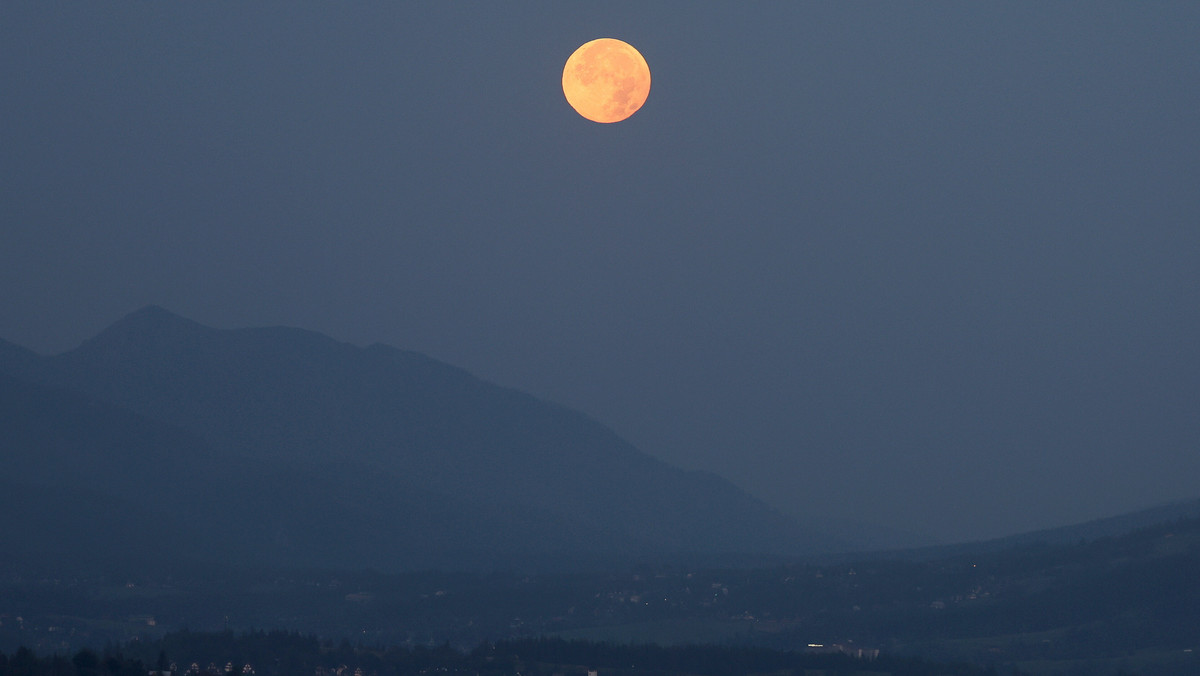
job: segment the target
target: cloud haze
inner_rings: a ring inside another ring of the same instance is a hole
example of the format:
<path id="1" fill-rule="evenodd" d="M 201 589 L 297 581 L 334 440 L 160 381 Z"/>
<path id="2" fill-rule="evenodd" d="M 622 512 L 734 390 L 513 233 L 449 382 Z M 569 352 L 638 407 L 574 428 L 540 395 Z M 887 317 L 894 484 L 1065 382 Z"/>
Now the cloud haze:
<path id="1" fill-rule="evenodd" d="M 582 409 L 658 458 L 720 474 L 785 510 L 815 519 L 851 518 L 949 539 L 990 536 L 1091 518 L 1194 495 L 1200 470 L 1200 114 L 1200 7 L 1190 3 L 825 4 L 619 3 L 590 8 L 539 2 L 516 5 L 353 3 L 68 4 L 9 1 L 0 11 L 0 337 L 47 353 L 68 349 L 131 310 L 153 302 L 214 327 L 296 325 L 362 345 L 379 342 L 429 353 L 491 380 Z M 559 91 L 562 63 L 579 44 L 602 35 L 627 40 L 648 59 L 655 83 L 644 109 L 619 125 L 593 125 L 572 112 Z"/>

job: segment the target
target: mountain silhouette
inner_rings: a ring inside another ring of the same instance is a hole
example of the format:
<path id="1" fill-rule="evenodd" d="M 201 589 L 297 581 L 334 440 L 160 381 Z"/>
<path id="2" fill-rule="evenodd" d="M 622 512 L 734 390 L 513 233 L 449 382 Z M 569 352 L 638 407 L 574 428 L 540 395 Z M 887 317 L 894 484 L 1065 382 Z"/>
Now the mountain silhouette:
<path id="1" fill-rule="evenodd" d="M 478 379 L 465 371 L 420 354 L 381 345 L 360 348 L 308 331 L 284 327 L 215 330 L 153 306 L 132 313 L 72 351 L 46 358 L 4 343 L 0 358 L 10 412 L 3 425 L 20 426 L 19 407 L 37 405 L 39 423 L 11 440 L 0 470 L 23 485 L 70 486 L 150 506 L 147 531 L 172 530 L 171 546 L 191 557 L 215 557 L 232 564 L 375 567 L 379 569 L 592 566 L 644 560 L 732 561 L 833 551 L 840 543 L 809 531 L 717 476 L 675 468 L 633 447 L 603 425 L 578 412 Z M 55 430 L 73 429 L 68 439 Z"/>

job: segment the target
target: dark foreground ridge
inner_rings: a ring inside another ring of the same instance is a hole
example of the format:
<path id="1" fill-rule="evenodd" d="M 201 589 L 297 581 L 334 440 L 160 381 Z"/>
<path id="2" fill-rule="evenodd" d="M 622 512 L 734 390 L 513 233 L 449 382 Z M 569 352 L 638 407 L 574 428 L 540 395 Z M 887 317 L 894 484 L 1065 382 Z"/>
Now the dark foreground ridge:
<path id="1" fill-rule="evenodd" d="M 1002 673 L 1069 676 L 1115 676 L 1122 673 L 1188 676 L 1200 673 L 1200 526 L 1199 518 L 1169 521 L 1121 535 L 1066 545 L 1031 544 L 1000 551 L 927 560 L 871 559 L 828 565 L 796 564 L 750 569 L 693 569 L 665 566 L 571 574 L 437 573 L 382 574 L 377 572 L 264 570 L 251 573 L 208 569 L 138 577 L 118 573 L 58 578 L 42 573 L 0 577 L 0 651 L 26 645 L 45 653 L 127 643 L 145 646 L 186 628 L 201 630 L 270 628 L 371 645 L 427 646 L 448 645 L 463 651 L 494 641 L 519 641 L 541 636 L 669 647 L 697 643 L 788 652 L 829 651 L 857 656 L 892 655 L 996 667 Z"/>

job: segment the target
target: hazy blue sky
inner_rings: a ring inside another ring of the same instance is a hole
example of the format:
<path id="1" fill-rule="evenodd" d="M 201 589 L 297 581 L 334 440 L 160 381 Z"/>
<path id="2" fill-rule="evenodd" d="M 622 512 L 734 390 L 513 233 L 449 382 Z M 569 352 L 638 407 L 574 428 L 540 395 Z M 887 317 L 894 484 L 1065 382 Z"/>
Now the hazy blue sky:
<path id="1" fill-rule="evenodd" d="M 1006 534 L 1200 494 L 1200 2 L 787 2 L 735 3 L 67 2 L 6 0 L 0 11 L 0 337 L 48 353 L 69 349 L 126 313 L 151 302 L 211 326 L 299 325 L 357 344 L 381 342 L 429 353 L 492 380 L 582 409 L 647 451 L 682 466 L 716 471 L 785 510 L 811 518 L 848 517 L 951 539 Z M 633 118 L 614 126 L 588 122 L 570 110 L 558 86 L 564 61 L 580 43 L 603 36 L 622 38 L 641 50 L 654 74 L 649 101 Z"/>

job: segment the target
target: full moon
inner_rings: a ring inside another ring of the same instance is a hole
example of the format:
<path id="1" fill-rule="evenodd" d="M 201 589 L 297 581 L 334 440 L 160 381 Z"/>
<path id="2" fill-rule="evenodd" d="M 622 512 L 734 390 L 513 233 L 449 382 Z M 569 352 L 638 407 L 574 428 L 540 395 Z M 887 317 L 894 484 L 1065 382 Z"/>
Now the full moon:
<path id="1" fill-rule="evenodd" d="M 569 104 L 583 117 L 599 123 L 621 122 L 639 110 L 648 97 L 651 81 L 648 63 L 634 47 L 618 39 L 600 38 L 583 44 L 567 59 L 562 78 L 563 92 Z"/>

